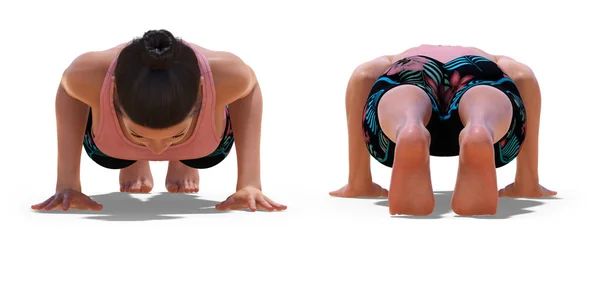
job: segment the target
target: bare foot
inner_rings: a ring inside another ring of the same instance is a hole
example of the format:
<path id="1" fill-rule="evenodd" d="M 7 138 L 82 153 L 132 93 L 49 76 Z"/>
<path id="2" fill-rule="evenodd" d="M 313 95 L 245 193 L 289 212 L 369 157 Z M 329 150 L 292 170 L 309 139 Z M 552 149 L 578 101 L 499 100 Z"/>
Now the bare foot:
<path id="1" fill-rule="evenodd" d="M 195 193 L 199 191 L 199 174 L 198 170 L 185 165 L 179 161 L 170 161 L 169 164 L 165 182 L 166 188 L 168 192 L 175 193 Z"/>
<path id="2" fill-rule="evenodd" d="M 492 135 L 488 129 L 483 126 L 477 125 L 470 125 L 462 130 L 459 137 L 460 149 L 458 174 L 454 193 L 452 199 L 452 208 L 455 213 L 462 216 L 491 215 L 496 214 L 498 203 L 498 192 Z"/>
<path id="3" fill-rule="evenodd" d="M 389 213 L 392 215 L 405 215 L 426 216 L 433 212 L 435 203 L 430 174 L 430 157 L 429 153 L 430 135 L 426 128 L 421 125 L 406 125 L 400 132 L 396 143 L 394 163 L 392 171 L 389 194 L 388 198 L 389 204 Z"/>
<path id="4" fill-rule="evenodd" d="M 149 163 L 148 161 L 138 161 L 130 166 L 126 168 L 120 170 L 119 180 L 120 182 L 120 192 L 141 193 L 149 193 L 153 188 L 153 179 Z"/>

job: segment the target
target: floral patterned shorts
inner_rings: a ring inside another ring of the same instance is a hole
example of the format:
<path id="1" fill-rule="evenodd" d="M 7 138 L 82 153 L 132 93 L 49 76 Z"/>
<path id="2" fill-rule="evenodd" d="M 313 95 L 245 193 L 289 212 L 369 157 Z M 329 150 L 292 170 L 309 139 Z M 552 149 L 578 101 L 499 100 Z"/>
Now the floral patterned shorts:
<path id="1" fill-rule="evenodd" d="M 430 156 L 457 156 L 459 152 L 458 135 L 464 127 L 458 114 L 458 106 L 461 98 L 467 90 L 475 86 L 486 85 L 499 89 L 509 97 L 513 107 L 513 115 L 509 130 L 501 140 L 494 144 L 496 167 L 501 167 L 509 163 L 517 157 L 525 137 L 526 119 L 526 114 L 523 102 L 515 84 L 494 62 L 483 57 L 470 55 L 456 58 L 446 63 L 424 56 L 418 56 L 408 57 L 396 62 L 374 83 L 365 106 L 363 114 L 363 129 L 365 141 L 370 154 L 381 163 L 389 167 L 393 167 L 395 143 L 384 134 L 379 123 L 377 110 L 378 104 L 384 94 L 391 89 L 400 85 L 408 84 L 416 86 L 424 90 L 428 95 L 432 103 L 432 116 L 427 126 L 431 136 Z"/>

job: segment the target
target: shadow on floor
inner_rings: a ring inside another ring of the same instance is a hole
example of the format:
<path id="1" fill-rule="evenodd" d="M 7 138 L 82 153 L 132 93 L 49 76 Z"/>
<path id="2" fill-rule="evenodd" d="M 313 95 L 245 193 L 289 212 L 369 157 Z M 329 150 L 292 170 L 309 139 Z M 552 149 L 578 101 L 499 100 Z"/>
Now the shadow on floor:
<path id="1" fill-rule="evenodd" d="M 38 212 L 42 214 L 90 214 L 83 218 L 90 219 L 112 221 L 140 221 L 161 220 L 182 218 L 185 215 L 227 213 L 223 211 L 217 211 L 214 206 L 220 202 L 202 199 L 199 196 L 191 194 L 179 194 L 163 193 L 144 195 L 150 197 L 145 200 L 139 199 L 134 197 L 128 193 L 116 192 L 112 193 L 90 196 L 93 200 L 103 205 L 103 210 L 98 212 L 92 211 L 69 210 L 67 213 L 61 210 Z"/>
<path id="2" fill-rule="evenodd" d="M 483 219 L 506 219 L 514 216 L 521 215 L 533 212 L 530 208 L 536 207 L 544 204 L 543 201 L 560 199 L 561 198 L 554 197 L 535 199 L 520 199 L 501 197 L 499 200 L 498 210 L 495 216 L 478 216 L 468 217 L 466 218 Z M 416 219 L 439 219 L 445 214 L 450 213 L 455 214 L 452 212 L 451 205 L 452 191 L 441 191 L 434 193 L 435 197 L 435 208 L 432 214 L 428 216 L 394 216 L 399 218 Z M 387 207 L 389 206 L 388 201 L 385 200 L 374 203 L 377 205 Z M 453 215 L 456 217 L 461 217 L 463 216 Z"/>

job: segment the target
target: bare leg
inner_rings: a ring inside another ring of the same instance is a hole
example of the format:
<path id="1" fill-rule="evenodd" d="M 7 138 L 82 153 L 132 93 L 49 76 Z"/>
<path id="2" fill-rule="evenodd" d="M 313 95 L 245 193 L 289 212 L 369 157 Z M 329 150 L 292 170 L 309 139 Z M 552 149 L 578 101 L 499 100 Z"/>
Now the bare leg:
<path id="1" fill-rule="evenodd" d="M 500 140 L 508 131 L 512 116 L 512 107 L 508 97 L 499 90 L 489 86 L 476 86 L 465 93 L 459 105 L 459 114 L 465 127 L 461 132 L 459 138 L 460 150 L 458 175 L 454 194 L 452 200 L 452 209 L 456 214 L 465 216 L 482 215 L 493 215 L 497 212 L 498 198 L 498 191 L 493 144 Z"/>
<path id="2" fill-rule="evenodd" d="M 170 161 L 166 178 L 165 183 L 167 190 L 172 193 L 195 193 L 199 191 L 199 174 L 198 170 L 185 165 L 179 161 Z"/>
<path id="3" fill-rule="evenodd" d="M 120 182 L 120 192 L 143 193 L 148 193 L 152 191 L 153 185 L 153 179 L 149 163 L 148 161 L 138 161 L 130 166 L 126 168 L 120 170 L 119 180 Z"/>
<path id="4" fill-rule="evenodd" d="M 389 211 L 391 215 L 428 215 L 432 213 L 434 208 L 434 198 L 430 174 L 429 157 L 430 135 L 425 126 L 430 120 L 432 107 L 430 99 L 425 92 L 416 86 L 408 85 L 402 85 L 391 90 L 383 96 L 378 106 L 379 121 L 386 136 L 396 143 L 394 163 L 392 170 L 392 174 L 388 199 L 389 203 Z"/>

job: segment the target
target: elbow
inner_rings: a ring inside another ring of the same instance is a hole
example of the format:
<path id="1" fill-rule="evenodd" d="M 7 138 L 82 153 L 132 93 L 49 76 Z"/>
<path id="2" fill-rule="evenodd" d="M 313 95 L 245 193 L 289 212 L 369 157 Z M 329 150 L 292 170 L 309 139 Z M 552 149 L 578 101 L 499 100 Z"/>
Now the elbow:
<path id="1" fill-rule="evenodd" d="M 513 76 L 513 80 L 528 83 L 537 83 L 537 80 L 535 74 L 531 68 L 525 65 L 521 65 L 514 71 Z"/>
<path id="2" fill-rule="evenodd" d="M 351 82 L 360 83 L 362 83 L 377 79 L 379 75 L 374 73 L 373 68 L 370 63 L 365 63 L 355 68 L 351 76 Z"/>
<path id="3" fill-rule="evenodd" d="M 525 64 L 512 60 L 500 64 L 501 68 L 505 69 L 507 75 L 513 80 L 517 83 L 537 83 L 537 80 L 535 74 L 531 68 Z"/>

